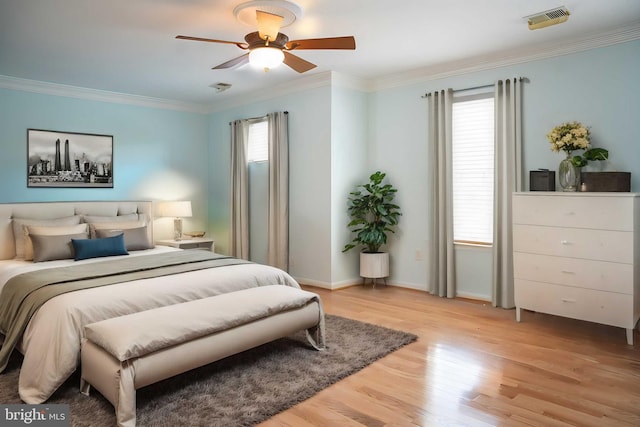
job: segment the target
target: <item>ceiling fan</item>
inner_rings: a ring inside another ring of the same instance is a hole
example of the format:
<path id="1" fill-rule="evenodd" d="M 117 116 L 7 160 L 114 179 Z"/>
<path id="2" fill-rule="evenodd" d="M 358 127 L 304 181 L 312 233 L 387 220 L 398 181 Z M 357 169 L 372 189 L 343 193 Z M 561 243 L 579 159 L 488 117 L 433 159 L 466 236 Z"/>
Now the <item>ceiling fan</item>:
<path id="1" fill-rule="evenodd" d="M 248 50 L 249 52 L 214 67 L 213 69 L 225 69 L 237 67 L 249 63 L 267 71 L 282 62 L 299 73 L 303 73 L 317 66 L 289 52 L 294 50 L 313 49 L 338 49 L 355 50 L 355 40 L 353 36 L 306 39 L 290 41 L 287 35 L 279 33 L 284 17 L 274 13 L 256 9 L 256 18 L 258 31 L 247 34 L 244 38 L 246 42 L 238 42 L 179 35 L 175 37 L 178 39 L 218 43 L 233 44 L 243 50 Z"/>

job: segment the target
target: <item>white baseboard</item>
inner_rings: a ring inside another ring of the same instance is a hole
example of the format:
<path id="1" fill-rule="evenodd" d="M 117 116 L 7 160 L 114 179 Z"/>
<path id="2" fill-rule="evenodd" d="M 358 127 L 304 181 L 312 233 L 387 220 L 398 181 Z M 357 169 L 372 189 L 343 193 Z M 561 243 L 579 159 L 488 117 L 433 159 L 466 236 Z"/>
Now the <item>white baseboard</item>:
<path id="1" fill-rule="evenodd" d="M 391 283 L 388 283 L 389 286 L 394 286 L 398 287 L 427 292 L 426 285 L 427 284 L 422 283 L 400 282 L 395 282 Z"/>
<path id="2" fill-rule="evenodd" d="M 467 292 L 456 292 L 456 297 L 471 299 L 481 301 L 485 301 L 491 303 L 491 296 Z"/>
<path id="3" fill-rule="evenodd" d="M 299 284 L 317 287 L 329 290 L 336 290 L 354 286 L 362 285 L 362 279 L 353 279 L 332 283 L 299 277 L 295 277 L 295 279 Z M 387 282 L 387 286 L 392 286 L 415 290 L 424 292 L 428 292 L 424 283 L 398 282 L 391 283 L 388 279 Z M 463 291 L 464 292 L 457 292 L 455 297 L 466 298 L 491 303 L 491 296 Z M 376 283 L 377 286 L 384 286 L 384 282 L 379 279 Z M 371 279 L 368 279 L 366 283 L 367 286 L 371 285 Z"/>
<path id="4" fill-rule="evenodd" d="M 305 285 L 317 287 L 330 290 L 336 290 L 345 288 L 361 284 L 361 281 L 347 280 L 344 281 L 331 283 L 317 280 L 298 277 L 294 277 L 295 280 L 302 285 Z"/>

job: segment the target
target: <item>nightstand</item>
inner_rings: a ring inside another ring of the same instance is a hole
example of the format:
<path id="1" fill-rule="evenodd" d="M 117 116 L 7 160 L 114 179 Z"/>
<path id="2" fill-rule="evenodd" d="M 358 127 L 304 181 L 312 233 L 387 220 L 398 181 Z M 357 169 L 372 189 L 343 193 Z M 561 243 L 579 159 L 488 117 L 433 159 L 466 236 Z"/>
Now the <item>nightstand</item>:
<path id="1" fill-rule="evenodd" d="M 183 249 L 196 249 L 214 251 L 214 240 L 205 238 L 193 238 L 189 239 L 184 239 L 177 241 L 173 239 L 161 240 L 156 241 L 157 245 L 169 246 L 171 247 Z"/>

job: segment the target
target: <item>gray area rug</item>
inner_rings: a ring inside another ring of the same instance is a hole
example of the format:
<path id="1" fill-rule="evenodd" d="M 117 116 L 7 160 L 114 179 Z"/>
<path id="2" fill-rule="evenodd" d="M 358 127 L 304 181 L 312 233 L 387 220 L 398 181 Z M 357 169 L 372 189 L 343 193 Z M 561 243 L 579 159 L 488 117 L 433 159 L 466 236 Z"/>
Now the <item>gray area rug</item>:
<path id="1" fill-rule="evenodd" d="M 342 379 L 401 347 L 416 340 L 415 335 L 332 315 L 326 315 L 327 351 L 319 352 L 309 347 L 303 333 L 267 344 L 139 390 L 137 394 L 137 421 L 139 426 L 225 426 L 252 426 L 312 396 L 321 390 Z M 89 398 L 78 392 L 79 376 L 76 372 L 52 397 L 47 403 L 70 403 L 72 426 L 115 426 L 115 412 L 109 402 L 93 389 Z M 0 403 L 21 403 L 17 390 L 18 378 L 21 356 L 13 356 L 5 373 L 0 374 Z"/>

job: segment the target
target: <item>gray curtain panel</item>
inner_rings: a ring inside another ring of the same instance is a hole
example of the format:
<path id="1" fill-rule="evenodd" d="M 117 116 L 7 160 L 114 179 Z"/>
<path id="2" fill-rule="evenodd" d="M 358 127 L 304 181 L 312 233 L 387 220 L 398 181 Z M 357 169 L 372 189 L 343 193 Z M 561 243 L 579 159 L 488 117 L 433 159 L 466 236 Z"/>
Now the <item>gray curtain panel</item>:
<path id="1" fill-rule="evenodd" d="M 288 144 L 288 112 L 276 112 L 268 114 L 269 178 L 268 261 L 269 265 L 288 271 L 289 249 L 289 167 Z"/>
<path id="2" fill-rule="evenodd" d="M 230 215 L 231 227 L 230 246 L 230 254 L 235 257 L 249 260 L 249 211 L 248 188 L 248 171 L 247 162 L 248 142 L 249 122 L 245 120 L 236 120 L 231 123 L 231 165 L 230 194 L 231 199 L 230 204 L 231 210 Z"/>
<path id="3" fill-rule="evenodd" d="M 522 79 L 517 78 L 496 81 L 495 86 L 495 146 L 494 189 L 493 283 L 492 302 L 493 306 L 507 308 L 514 308 L 513 259 L 512 232 L 512 192 L 523 190 L 522 151 Z"/>
<path id="4" fill-rule="evenodd" d="M 443 297 L 454 298 L 456 293 L 453 238 L 452 167 L 452 114 L 453 92 L 451 88 L 430 93 L 428 97 L 429 103 L 429 159 L 428 159 L 430 178 L 428 193 L 428 199 L 430 204 L 429 227 L 430 232 L 429 241 L 429 293 Z"/>

